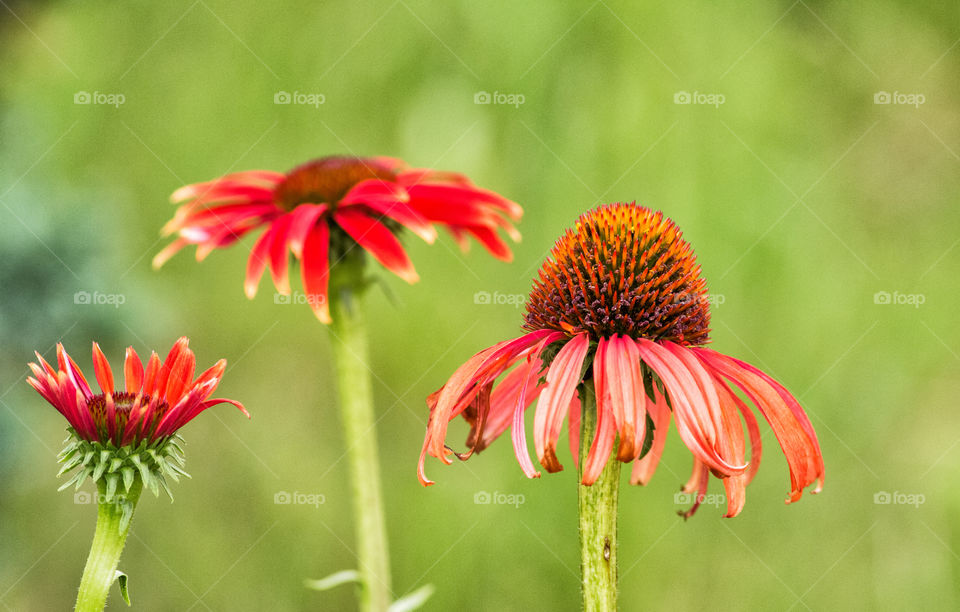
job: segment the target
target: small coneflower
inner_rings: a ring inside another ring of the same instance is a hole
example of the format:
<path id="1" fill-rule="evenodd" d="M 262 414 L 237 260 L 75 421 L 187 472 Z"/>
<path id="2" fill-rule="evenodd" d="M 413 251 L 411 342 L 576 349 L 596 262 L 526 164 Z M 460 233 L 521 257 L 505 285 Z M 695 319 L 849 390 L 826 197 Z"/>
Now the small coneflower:
<path id="1" fill-rule="evenodd" d="M 726 489 L 728 518 L 743 510 L 746 487 L 760 464 L 761 440 L 757 420 L 746 400 L 753 404 L 770 424 L 789 464 L 791 487 L 788 502 L 797 500 L 809 484 L 821 488 L 825 470 L 816 434 L 797 400 L 779 382 L 743 361 L 703 347 L 709 340 L 709 297 L 692 249 L 670 218 L 635 204 L 615 203 L 585 213 L 558 241 L 542 266 L 526 305 L 525 335 L 495 345 L 472 356 L 427 402 L 431 412 L 418 468 L 422 484 L 432 484 L 423 471 L 426 454 L 450 464 L 452 455 L 464 459 L 483 449 L 510 427 L 516 456 L 527 477 L 540 477 L 529 455 L 525 438 L 524 411 L 538 398 L 533 425 L 534 445 L 540 465 L 550 473 L 563 469 L 557 454 L 558 439 L 565 419 L 569 424 L 571 454 L 578 463 L 581 483 L 581 536 L 597 535 L 602 552 L 595 555 L 583 540 L 584 596 L 590 591 L 608 604 L 615 598 L 615 579 L 604 590 L 595 588 L 598 574 L 616 575 L 610 567 L 615 530 L 605 535 L 590 526 L 600 520 L 583 514 L 602 506 L 588 489 L 597 489 L 608 469 L 615 468 L 604 486 L 612 490 L 614 526 L 616 491 L 620 462 L 634 462 L 631 483 L 644 484 L 651 478 L 662 453 L 671 419 L 681 439 L 693 455 L 693 475 L 683 490 L 697 493 L 691 515 L 702 500 L 711 474 L 721 479 Z M 471 425 L 465 453 L 454 452 L 445 443 L 448 423 L 460 414 Z"/>
<path id="2" fill-rule="evenodd" d="M 94 393 L 81 370 L 61 345 L 57 345 L 57 369 L 36 353 L 38 362 L 29 364 L 34 376 L 26 381 L 63 415 L 69 423 L 66 446 L 58 457 L 63 466 L 59 475 L 75 470 L 73 477 L 59 489 L 74 485 L 78 489 L 88 478 L 97 485 L 98 518 L 96 535 L 83 577 L 76 610 L 103 610 L 106 599 L 140 493 L 145 486 L 157 496 L 161 488 L 170 494 L 167 477 L 177 481 L 181 475 L 186 476 L 179 429 L 209 407 L 222 403 L 232 404 L 250 418 L 243 405 L 234 400 L 210 397 L 223 377 L 227 361 L 221 360 L 195 378 L 196 360 L 185 336 L 175 343 L 164 362 L 153 352 L 145 367 L 132 346 L 126 350 L 123 387 L 115 384 L 113 371 L 97 343 L 93 343 L 93 366 L 100 393 Z"/>
<path id="3" fill-rule="evenodd" d="M 361 158 L 332 156 L 308 162 L 285 174 L 271 171 L 252 171 L 230 174 L 213 181 L 184 186 L 172 194 L 171 201 L 182 205 L 163 231 L 179 237 L 154 258 L 154 267 L 159 267 L 184 246 L 196 244 L 198 262 L 216 249 L 229 246 L 254 229 L 267 228 L 253 246 L 249 259 L 245 285 L 246 296 L 253 298 L 267 265 L 279 293 L 290 294 L 288 252 L 301 262 L 303 288 L 317 317 L 324 323 L 332 322 L 328 303 L 329 269 L 358 245 L 387 269 L 412 284 L 419 278 L 397 235 L 404 228 L 431 244 L 437 237 L 436 224 L 446 228 L 464 250 L 472 236 L 496 257 L 509 261 L 513 255 L 497 231 L 502 229 L 516 241 L 520 237 L 509 220 L 518 221 L 523 211 L 517 204 L 493 192 L 478 187 L 462 174 L 409 167 L 401 160 L 384 157 Z"/>

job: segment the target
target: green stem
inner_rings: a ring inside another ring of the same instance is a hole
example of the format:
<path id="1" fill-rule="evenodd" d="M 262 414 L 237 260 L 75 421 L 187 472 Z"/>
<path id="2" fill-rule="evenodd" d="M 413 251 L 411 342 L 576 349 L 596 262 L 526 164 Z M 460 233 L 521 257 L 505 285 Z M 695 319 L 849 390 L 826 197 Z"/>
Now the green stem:
<path id="1" fill-rule="evenodd" d="M 122 530 L 123 503 L 103 503 L 105 496 L 105 482 L 101 479 L 98 484 L 98 517 L 93 541 L 83 574 L 75 607 L 75 612 L 101 612 L 105 607 L 110 588 L 116 580 L 116 572 L 119 561 L 130 527 L 130 520 Z M 134 509 L 142 490 L 142 482 L 138 475 L 125 498 L 130 505 L 130 513 Z"/>
<path id="2" fill-rule="evenodd" d="M 381 492 L 378 451 L 368 356 L 367 331 L 355 299 L 351 303 L 342 298 L 332 300 L 333 350 L 336 364 L 342 420 L 351 472 L 351 481 L 361 581 L 360 610 L 366 612 L 385 612 L 390 604 L 390 571 L 387 538 Z"/>
<path id="3" fill-rule="evenodd" d="M 579 520 L 581 558 L 581 580 L 583 609 L 588 612 L 609 612 L 617 610 L 617 523 L 618 495 L 621 464 L 613 457 L 607 463 L 597 481 L 589 486 L 578 484 Z M 594 390 L 592 383 L 584 383 L 581 393 L 581 418 L 579 476 L 581 483 L 588 452 L 595 435 L 597 424 L 597 414 Z"/>

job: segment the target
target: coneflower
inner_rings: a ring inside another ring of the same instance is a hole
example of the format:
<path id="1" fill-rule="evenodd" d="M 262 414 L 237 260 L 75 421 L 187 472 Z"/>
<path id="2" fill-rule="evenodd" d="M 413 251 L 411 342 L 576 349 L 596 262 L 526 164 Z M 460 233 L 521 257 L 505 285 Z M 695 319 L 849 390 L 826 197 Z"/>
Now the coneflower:
<path id="1" fill-rule="evenodd" d="M 164 362 L 153 352 L 145 367 L 131 346 L 126 351 L 123 386 L 116 385 L 110 365 L 97 343 L 93 343 L 93 367 L 101 393 L 95 393 L 77 365 L 61 345 L 57 345 L 57 369 L 37 354 L 38 362 L 29 364 L 34 376 L 26 381 L 67 419 L 69 436 L 59 458 L 63 466 L 59 475 L 74 471 L 73 476 L 59 490 L 73 485 L 77 490 L 88 478 L 97 486 L 98 518 L 94 539 L 80 585 L 76 610 L 99 611 L 104 609 L 110 586 L 118 579 L 116 570 L 134 511 L 144 486 L 158 496 L 160 488 L 170 494 L 167 477 L 175 481 L 186 475 L 179 429 L 206 409 L 221 403 L 230 403 L 250 418 L 242 404 L 230 399 L 210 398 L 223 377 L 227 361 L 221 360 L 195 378 L 196 360 L 185 336 L 175 343 Z"/>
<path id="2" fill-rule="evenodd" d="M 540 477 L 529 455 L 524 433 L 524 411 L 539 397 L 534 416 L 534 445 L 540 465 L 550 473 L 564 469 L 555 450 L 564 420 L 569 422 L 570 448 L 579 469 L 584 599 L 586 609 L 615 609 L 616 588 L 616 504 L 621 462 L 634 462 L 632 484 L 645 484 L 652 476 L 663 450 L 671 415 L 681 440 L 693 455 L 693 475 L 683 490 L 697 493 L 693 507 L 683 515 L 691 516 L 705 495 L 710 474 L 722 480 L 727 493 L 727 518 L 737 515 L 744 507 L 745 489 L 760 465 L 761 439 L 756 418 L 738 391 L 762 413 L 774 432 L 789 464 L 791 487 L 788 502 L 798 500 L 804 488 L 816 483 L 815 493 L 821 488 L 825 469 L 815 431 L 796 399 L 779 383 L 748 363 L 703 347 L 709 340 L 709 295 L 692 250 L 675 224 L 661 213 L 633 204 L 615 203 L 587 212 L 559 239 L 541 268 L 526 305 L 525 335 L 481 351 L 459 368 L 444 386 L 427 399 L 431 414 L 420 459 L 419 478 L 424 485 L 431 484 L 424 472 L 424 458 L 429 454 L 449 464 L 453 455 L 463 460 L 486 447 L 510 427 L 516 456 L 527 477 Z M 454 452 L 445 443 L 448 422 L 460 414 L 471 426 L 465 453 Z M 746 439 L 750 442 L 750 461 L 746 455 Z"/>

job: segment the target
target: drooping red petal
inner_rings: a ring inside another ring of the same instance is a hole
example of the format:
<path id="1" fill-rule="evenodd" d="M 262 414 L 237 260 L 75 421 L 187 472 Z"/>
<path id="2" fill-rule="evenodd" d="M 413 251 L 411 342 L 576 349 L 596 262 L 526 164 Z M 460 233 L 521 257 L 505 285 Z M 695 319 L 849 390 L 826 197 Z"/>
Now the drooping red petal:
<path id="1" fill-rule="evenodd" d="M 248 259 L 245 283 L 245 291 L 246 295 L 249 299 L 253 299 L 256 294 L 260 280 L 269 260 L 269 251 L 272 243 L 273 229 L 272 227 L 266 230 L 257 240 L 252 249 Z"/>
<path id="2" fill-rule="evenodd" d="M 799 405 L 791 406 L 779 389 L 763 377 L 729 357 L 708 349 L 695 349 L 696 353 L 706 365 L 719 375 L 731 381 L 744 392 L 762 413 L 772 428 L 786 457 L 790 471 L 791 489 L 788 503 L 799 500 L 805 487 L 817 482 L 816 492 L 821 489 L 824 475 L 822 455 L 815 437 L 811 438 L 805 425 L 797 416 Z"/>
<path id="3" fill-rule="evenodd" d="M 375 179 L 359 182 L 340 202 L 340 206 L 357 205 L 363 205 L 378 213 L 393 219 L 407 228 L 429 243 L 433 243 L 436 239 L 437 235 L 436 231 L 427 219 L 409 205 L 410 197 L 406 190 L 398 184 Z"/>
<path id="4" fill-rule="evenodd" d="M 334 219 L 340 227 L 387 269 L 406 281 L 414 284 L 419 278 L 409 258 L 400 243 L 390 230 L 381 223 L 367 214 L 354 208 L 337 209 L 334 215 Z"/>
<path id="5" fill-rule="evenodd" d="M 289 295 L 291 291 L 289 281 L 288 266 L 289 260 L 287 239 L 292 218 L 289 214 L 282 217 L 274 222 L 270 248 L 270 266 L 272 278 L 278 292 L 283 295 Z"/>
<path id="6" fill-rule="evenodd" d="M 598 402 L 596 418 L 596 431 L 584 467 L 581 481 L 582 485 L 592 485 L 600 475 L 609 460 L 615 460 L 611 455 L 617 432 L 614 417 L 608 405 L 602 408 Z"/>
<path id="7" fill-rule="evenodd" d="M 695 456 L 716 472 L 729 475 L 743 471 L 747 466 L 733 464 L 720 454 L 716 448 L 718 435 L 716 422 L 720 420 L 719 415 L 714 414 L 718 404 L 715 391 L 711 401 L 705 400 L 697 383 L 683 362 L 667 349 L 652 341 L 641 338 L 636 343 L 643 360 L 660 378 L 666 388 L 672 403 L 678 431 L 684 443 Z"/>
<path id="8" fill-rule="evenodd" d="M 492 254 L 499 259 L 508 262 L 512 261 L 513 257 L 512 253 L 506 243 L 499 237 L 495 231 L 487 227 L 477 226 L 470 226 L 465 229 L 472 235 Z"/>
<path id="9" fill-rule="evenodd" d="M 303 285 L 310 305 L 317 318 L 324 324 L 330 324 L 332 320 L 330 315 L 328 295 L 329 277 L 329 229 L 326 223 L 316 223 L 308 234 L 303 247 L 303 254 L 301 262 L 301 270 Z"/>
<path id="10" fill-rule="evenodd" d="M 581 404 L 578 396 L 575 395 L 570 404 L 568 420 L 568 439 L 570 450 L 575 465 L 579 470 L 580 433 L 581 423 Z"/>
<path id="11" fill-rule="evenodd" d="M 543 336 L 528 357 L 530 363 L 540 364 L 540 367 L 531 367 L 528 371 L 516 403 L 511 434 L 515 455 L 523 471 L 528 478 L 538 478 L 542 475 L 534 467 L 527 448 L 523 415 L 526 408 L 529 404 L 528 395 L 541 392 L 543 387 L 537 382 L 541 376 L 542 368 L 540 356 L 546 346 L 560 338 L 563 335 L 557 332 Z"/>
<path id="12" fill-rule="evenodd" d="M 617 456 L 618 460 L 626 462 L 635 459 L 642 450 L 646 421 L 645 395 L 640 366 L 640 354 L 633 340 L 627 336 L 614 335 L 608 339 L 600 338 L 594 363 L 594 377 L 598 406 L 609 407 L 613 416 L 620 439 L 620 443 Z"/>
<path id="13" fill-rule="evenodd" d="M 664 397 L 655 388 L 656 402 L 647 401 L 647 409 L 654 424 L 653 432 L 648 431 L 647 435 L 653 435 L 653 440 L 648 454 L 636 461 L 633 466 L 630 483 L 636 485 L 645 485 L 650 481 L 658 465 L 664 449 L 671 418 L 671 412 Z"/>
<path id="14" fill-rule="evenodd" d="M 706 408 L 703 415 L 711 420 L 717 436 L 714 446 L 718 453 L 727 463 L 737 466 L 745 466 L 743 429 L 734 405 L 721 403 L 713 377 L 703 366 L 694 352 L 687 348 L 665 340 L 662 345 L 676 356 L 691 375 L 699 391 L 699 397 L 703 398 L 702 406 Z M 732 473 L 742 473 L 741 468 Z M 725 471 L 723 475 L 731 475 Z"/>
<path id="15" fill-rule="evenodd" d="M 323 214 L 329 207 L 325 204 L 301 204 L 294 209 L 290 214 L 292 218 L 288 235 L 288 242 L 291 250 L 297 259 L 301 259 L 302 257 L 305 240 L 314 226 Z"/>
<path id="16" fill-rule="evenodd" d="M 535 412 L 534 429 L 534 439 L 536 451 L 541 465 L 550 472 L 561 471 L 562 467 L 556 456 L 556 446 L 564 417 L 568 412 L 570 402 L 581 379 L 581 369 L 589 347 L 589 337 L 584 332 L 573 337 L 560 349 L 550 366 L 546 378 L 546 385 L 541 395 Z"/>
<path id="17" fill-rule="evenodd" d="M 703 501 L 708 489 L 709 479 L 709 469 L 705 464 L 695 457 L 694 458 L 692 474 L 690 480 L 682 487 L 682 491 L 686 493 L 694 493 L 695 495 L 693 506 L 685 512 L 679 513 L 686 519 L 692 517 Z"/>

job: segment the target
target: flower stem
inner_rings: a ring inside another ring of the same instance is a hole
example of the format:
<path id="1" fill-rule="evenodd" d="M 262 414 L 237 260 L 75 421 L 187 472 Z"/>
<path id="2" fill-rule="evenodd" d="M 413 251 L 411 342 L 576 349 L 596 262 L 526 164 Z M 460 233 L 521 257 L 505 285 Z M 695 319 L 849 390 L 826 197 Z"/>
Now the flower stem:
<path id="1" fill-rule="evenodd" d="M 617 525 L 618 495 L 621 464 L 613 457 L 607 463 L 598 479 L 591 486 L 578 485 L 580 547 L 581 553 L 581 580 L 583 609 L 588 612 L 608 612 L 617 610 Z M 586 383 L 582 386 L 581 399 L 581 423 L 579 468 L 578 475 L 581 481 L 589 449 L 596 433 L 597 417 L 595 393 L 592 383 Z"/>
<path id="2" fill-rule="evenodd" d="M 123 505 L 128 503 L 131 516 L 142 490 L 142 481 L 138 475 L 126 495 L 124 502 L 105 502 L 105 484 L 103 479 L 98 482 L 98 517 L 94 537 L 81 581 L 75 608 L 75 612 L 101 612 L 105 607 L 110 588 L 116 580 L 116 572 L 119 561 L 130 527 L 130 515 L 125 526 L 122 523 Z"/>
<path id="3" fill-rule="evenodd" d="M 390 571 L 387 538 L 381 492 L 378 451 L 368 356 L 367 330 L 360 314 L 356 300 L 349 301 L 343 298 L 331 300 L 332 314 L 333 348 L 337 371 L 342 420 L 351 472 L 351 481 L 361 581 L 360 610 L 364 612 L 386 612 L 390 603 Z"/>

